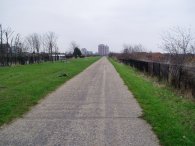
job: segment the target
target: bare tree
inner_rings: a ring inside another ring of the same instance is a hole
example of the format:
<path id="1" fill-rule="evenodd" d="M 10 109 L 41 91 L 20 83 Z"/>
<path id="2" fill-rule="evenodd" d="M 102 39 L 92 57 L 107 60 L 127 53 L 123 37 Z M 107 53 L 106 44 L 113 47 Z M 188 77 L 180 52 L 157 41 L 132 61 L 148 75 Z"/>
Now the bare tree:
<path id="1" fill-rule="evenodd" d="M 128 58 L 135 59 L 139 59 L 141 55 L 140 54 L 145 51 L 145 48 L 140 44 L 132 45 L 128 45 L 126 44 L 123 46 L 124 48 L 122 52 L 123 53 L 123 57 Z M 143 55 L 142 56 L 143 58 Z"/>
<path id="2" fill-rule="evenodd" d="M 9 62 L 13 62 L 11 61 L 12 55 L 12 49 L 10 45 L 12 43 L 9 41 L 13 40 L 10 38 L 14 36 L 12 36 L 14 32 L 15 31 L 11 31 L 13 30 L 9 27 L 4 30 L 5 31 L 4 35 L 5 34 L 6 48 L 6 56 L 7 60 L 6 58 L 6 64 L 9 65 Z"/>
<path id="3" fill-rule="evenodd" d="M 3 37 L 4 33 L 1 23 L 0 25 L 0 64 L 3 64 Z"/>
<path id="4" fill-rule="evenodd" d="M 37 57 L 38 64 L 40 61 L 40 57 L 39 52 L 40 54 L 41 40 L 41 36 L 36 33 L 34 33 L 33 36 L 33 41 L 35 43 L 33 43 L 36 51 Z"/>
<path id="5" fill-rule="evenodd" d="M 163 50 L 164 50 L 170 54 L 169 62 L 176 64 L 184 64 L 188 62 L 192 57 L 192 55 L 194 52 L 194 48 L 192 44 L 193 44 L 193 38 L 190 29 L 186 29 L 178 27 L 174 28 L 173 28 L 166 32 L 162 35 L 162 46 Z"/>
<path id="6" fill-rule="evenodd" d="M 130 53 L 141 52 L 145 51 L 145 49 L 141 44 L 131 45 L 126 45 L 126 44 L 122 47 L 124 47 L 125 52 Z"/>
<path id="7" fill-rule="evenodd" d="M 59 49 L 56 43 L 54 47 L 55 60 L 55 61 L 58 60 L 58 53 Z"/>
<path id="8" fill-rule="evenodd" d="M 14 61 L 16 65 L 17 61 L 21 64 L 25 64 L 25 60 L 23 59 L 22 61 L 22 54 L 24 50 L 24 44 L 21 38 L 21 35 L 18 33 L 15 38 L 14 40 L 13 38 L 13 42 L 14 54 Z"/>
<path id="9" fill-rule="evenodd" d="M 36 33 L 34 33 L 33 36 L 33 40 L 36 52 L 37 53 L 39 54 L 41 45 L 41 36 Z"/>
<path id="10" fill-rule="evenodd" d="M 34 52 L 39 53 L 41 45 L 41 36 L 36 33 L 32 33 L 34 34 L 30 34 L 30 35 L 26 37 L 26 44 L 30 51 L 31 49 L 31 52 Z"/>
<path id="11" fill-rule="evenodd" d="M 184 70 L 184 66 L 190 63 L 194 56 L 193 52 L 194 54 L 193 38 L 190 29 L 186 29 L 177 27 L 169 30 L 162 35 L 162 47 L 165 51 L 169 53 L 169 57 L 168 62 L 172 64 L 169 69 L 170 75 L 170 79 L 173 84 L 177 86 L 176 87 L 180 88 L 181 80 L 181 75 Z"/>
<path id="12" fill-rule="evenodd" d="M 191 51 L 190 51 L 194 56 L 195 54 L 195 41 L 194 44 L 191 45 Z"/>
<path id="13" fill-rule="evenodd" d="M 0 25 L 0 44 L 2 46 L 0 46 L 2 50 L 3 40 L 4 31 L 1 24 Z"/>
<path id="14" fill-rule="evenodd" d="M 53 60 L 53 54 L 54 50 L 57 45 L 57 37 L 55 33 L 53 32 L 49 32 L 45 34 L 44 37 L 44 44 L 48 51 L 49 55 L 49 58 L 52 62 Z"/>
<path id="15" fill-rule="evenodd" d="M 14 61 L 16 64 L 16 54 L 19 53 L 19 46 L 21 49 L 22 44 L 20 35 L 18 34 L 14 35 L 14 31 L 9 27 L 8 27 L 5 29 L 2 28 L 2 25 L 0 25 L 0 37 L 1 43 L 0 41 L 1 46 L 0 44 L 1 52 L 0 50 L 1 58 L 1 63 L 3 58 L 4 65 L 11 65 Z M 12 55 L 15 54 L 15 56 Z"/>
<path id="16" fill-rule="evenodd" d="M 30 51 L 31 49 L 31 51 L 33 54 L 33 62 L 36 60 L 37 60 L 38 64 L 40 61 L 40 54 L 39 56 L 41 45 L 41 36 L 39 34 L 35 33 L 31 34 L 30 35 L 26 37 L 26 42 L 25 40 L 26 44 L 26 46 Z M 35 59 L 36 57 L 37 59 Z"/>
<path id="17" fill-rule="evenodd" d="M 21 35 L 18 33 L 15 38 L 14 41 L 14 45 L 15 47 L 19 47 L 20 46 L 22 42 L 21 41 Z"/>
<path id="18" fill-rule="evenodd" d="M 123 47 L 124 48 L 122 52 L 126 54 L 128 54 L 132 52 L 132 45 L 130 45 L 124 44 Z"/>
<path id="19" fill-rule="evenodd" d="M 137 45 L 134 45 L 133 50 L 135 52 L 142 52 L 146 51 L 146 49 L 143 45 L 139 44 L 135 44 Z"/>
<path id="20" fill-rule="evenodd" d="M 12 32 L 12 30 L 9 26 L 6 30 L 5 28 L 5 33 L 6 43 L 7 45 L 11 43 L 9 42 L 11 37 L 12 37 L 12 36 L 14 32 L 13 30 Z"/>

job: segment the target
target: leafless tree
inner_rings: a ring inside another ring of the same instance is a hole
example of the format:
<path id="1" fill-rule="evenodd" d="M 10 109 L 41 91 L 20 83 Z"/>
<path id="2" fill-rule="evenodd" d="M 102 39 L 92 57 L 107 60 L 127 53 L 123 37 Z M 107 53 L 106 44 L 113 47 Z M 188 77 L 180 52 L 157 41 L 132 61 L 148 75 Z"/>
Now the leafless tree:
<path id="1" fill-rule="evenodd" d="M 12 36 L 14 32 L 13 30 L 12 32 L 12 30 L 9 26 L 6 30 L 5 28 L 5 33 L 6 43 L 7 45 L 11 43 L 9 42 L 11 37 L 12 37 Z"/>
<path id="2" fill-rule="evenodd" d="M 48 52 L 47 40 L 46 35 L 47 34 L 43 34 L 41 37 L 41 42 L 42 50 L 44 53 Z"/>
<path id="3" fill-rule="evenodd" d="M 32 50 L 30 51 L 34 54 L 33 55 L 34 60 L 33 58 L 34 62 L 36 60 L 39 64 L 40 60 L 40 54 L 39 56 L 41 45 L 41 36 L 39 34 L 35 33 L 31 34 L 30 35 L 26 37 L 26 42 L 25 40 L 26 44 L 26 47 L 30 50 Z"/>
<path id="4" fill-rule="evenodd" d="M 57 45 L 57 37 L 55 33 L 53 32 L 49 32 L 45 34 L 44 37 L 44 44 L 48 51 L 50 60 L 53 61 L 53 54 L 54 50 Z"/>
<path id="5" fill-rule="evenodd" d="M 162 46 L 163 50 L 164 50 L 170 54 L 169 62 L 174 64 L 178 64 L 182 65 L 186 63 L 192 58 L 192 54 L 194 53 L 193 38 L 190 29 L 186 29 L 178 27 L 174 27 L 176 28 L 172 28 L 166 32 L 162 35 Z"/>
<path id="6" fill-rule="evenodd" d="M 11 62 L 12 54 L 12 50 L 10 44 L 12 43 L 10 42 L 12 39 L 14 31 L 11 31 L 13 30 L 9 27 L 7 27 L 4 31 L 5 36 L 5 40 L 6 44 L 5 42 L 6 46 L 6 65 L 9 65 L 9 62 Z"/>
<path id="7" fill-rule="evenodd" d="M 195 41 L 194 44 L 191 45 L 191 51 L 190 51 L 194 56 L 195 54 Z"/>
<path id="8" fill-rule="evenodd" d="M 3 61 L 3 37 L 4 33 L 1 23 L 0 26 L 0 63 L 4 62 Z"/>
<path id="9" fill-rule="evenodd" d="M 123 47 L 125 48 L 123 49 L 127 51 L 126 52 L 130 53 L 141 52 L 145 51 L 145 49 L 141 44 L 131 45 L 126 45 L 126 43 Z"/>
<path id="10" fill-rule="evenodd" d="M 23 51 L 24 47 L 24 44 L 21 38 L 21 36 L 19 33 L 15 36 L 16 37 L 12 39 L 12 43 L 11 44 L 13 45 L 11 45 L 14 50 L 14 57 L 13 55 L 14 59 L 14 63 L 16 64 L 18 60 L 17 59 L 18 56 L 22 56 L 22 54 L 24 50 Z"/>
<path id="11" fill-rule="evenodd" d="M 124 48 L 122 52 L 122 53 L 125 58 L 138 59 L 139 59 L 141 55 L 140 54 L 140 53 L 145 51 L 146 49 L 140 44 L 132 45 L 128 45 L 126 44 L 122 47 Z"/>
<path id="12" fill-rule="evenodd" d="M 16 47 L 20 47 L 22 42 L 21 39 L 21 35 L 18 33 L 15 38 L 14 41 L 14 46 Z M 22 48 L 21 47 L 21 49 L 22 49 Z"/>
<path id="13" fill-rule="evenodd" d="M 166 32 L 162 35 L 162 47 L 165 51 L 169 53 L 169 57 L 168 62 L 172 64 L 169 69 L 170 75 L 170 81 L 180 88 L 181 80 L 181 74 L 182 74 L 184 70 L 184 66 L 185 66 L 190 63 L 194 56 L 194 48 L 193 44 L 194 42 L 191 31 L 190 29 L 186 29 L 178 27 L 174 27 L 176 28 L 172 28 Z"/>
<path id="14" fill-rule="evenodd" d="M 6 62 L 5 65 L 11 65 L 13 62 L 13 60 L 16 64 L 16 58 L 17 57 L 13 56 L 13 50 L 14 52 L 15 56 L 18 51 L 17 50 L 20 45 L 21 48 L 21 38 L 19 34 L 14 35 L 14 31 L 9 27 L 8 27 L 5 29 L 2 28 L 2 25 L 0 25 L 0 37 L 1 43 L 0 41 L 1 47 L 1 52 L 0 50 L 1 55 L 1 59 L 3 54 L 4 61 L 2 62 Z"/>
<path id="15" fill-rule="evenodd" d="M 55 61 L 58 60 L 57 56 L 58 58 L 58 53 L 59 49 L 56 43 L 54 47 L 55 60 Z"/>
<path id="16" fill-rule="evenodd" d="M 122 52 L 123 53 L 128 54 L 132 52 L 131 49 L 132 51 L 132 45 L 130 45 L 124 44 L 123 47 L 124 48 Z"/>
<path id="17" fill-rule="evenodd" d="M 4 29 L 3 31 L 2 24 L 0 24 L 0 44 L 2 46 L 0 46 L 2 50 L 3 41 Z"/>
<path id="18" fill-rule="evenodd" d="M 38 53 L 40 53 L 41 41 L 41 36 L 36 33 L 34 33 L 33 36 L 33 40 L 36 51 L 36 53 L 40 54 Z"/>
<path id="19" fill-rule="evenodd" d="M 41 36 L 36 33 L 32 33 L 34 34 L 30 34 L 30 35 L 26 37 L 26 44 L 30 51 L 32 52 L 39 53 L 41 45 Z"/>
<path id="20" fill-rule="evenodd" d="M 134 45 L 133 50 L 135 52 L 142 52 L 146 51 L 146 49 L 143 45 L 139 44 L 135 44 L 137 45 Z"/>

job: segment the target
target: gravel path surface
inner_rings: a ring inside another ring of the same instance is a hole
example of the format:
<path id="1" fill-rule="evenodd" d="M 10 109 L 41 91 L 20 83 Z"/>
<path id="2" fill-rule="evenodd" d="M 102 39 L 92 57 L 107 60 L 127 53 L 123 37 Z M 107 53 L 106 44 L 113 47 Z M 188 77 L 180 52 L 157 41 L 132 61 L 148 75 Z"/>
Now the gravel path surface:
<path id="1" fill-rule="evenodd" d="M 136 101 L 126 87 L 116 71 L 107 58 L 104 57 L 89 67 L 84 71 L 63 85 L 54 92 L 50 94 L 22 118 L 16 120 L 12 123 L 0 129 L 0 145 L 46 145 L 53 146 L 51 145 L 80 146 L 126 146 L 130 145 L 135 146 L 154 146 L 159 145 L 156 137 L 152 131 L 150 126 L 143 120 L 140 117 L 142 113 L 141 109 Z"/>

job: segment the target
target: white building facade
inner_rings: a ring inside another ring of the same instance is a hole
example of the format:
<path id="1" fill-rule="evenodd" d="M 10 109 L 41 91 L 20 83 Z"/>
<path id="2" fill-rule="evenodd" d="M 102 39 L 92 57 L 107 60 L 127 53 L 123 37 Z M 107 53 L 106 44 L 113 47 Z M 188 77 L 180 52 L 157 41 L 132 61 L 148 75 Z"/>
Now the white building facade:
<path id="1" fill-rule="evenodd" d="M 101 56 L 108 56 L 109 52 L 109 46 L 103 44 L 99 44 L 101 45 L 98 45 L 98 54 Z"/>

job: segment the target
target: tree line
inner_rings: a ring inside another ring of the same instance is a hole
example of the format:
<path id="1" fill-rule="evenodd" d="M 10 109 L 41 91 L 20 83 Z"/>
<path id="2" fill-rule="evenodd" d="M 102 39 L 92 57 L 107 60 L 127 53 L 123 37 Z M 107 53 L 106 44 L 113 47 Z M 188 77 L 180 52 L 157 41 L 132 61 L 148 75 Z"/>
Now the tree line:
<path id="1" fill-rule="evenodd" d="M 10 27 L 4 28 L 0 23 L 0 66 L 9 66 L 15 64 L 24 64 L 39 63 L 45 61 L 53 61 L 58 59 L 58 55 L 59 51 L 58 44 L 57 45 L 58 38 L 55 32 L 48 32 L 43 34 L 33 33 L 23 38 L 22 37 L 19 33 L 15 33 Z"/>
<path id="2" fill-rule="evenodd" d="M 161 42 L 160 47 L 165 53 L 162 54 L 164 55 L 163 59 L 162 59 L 158 61 L 162 61 L 166 63 L 178 65 L 188 65 L 190 62 L 195 61 L 194 59 L 195 55 L 195 40 L 190 29 L 187 29 L 178 27 L 174 27 L 164 32 L 161 36 Z M 147 52 L 147 51 L 144 46 L 140 44 L 133 45 L 129 44 L 131 45 L 124 45 L 122 52 L 121 54 L 120 52 L 121 57 L 125 58 L 138 59 L 145 59 L 150 58 L 146 55 L 151 53 L 153 52 Z"/>

